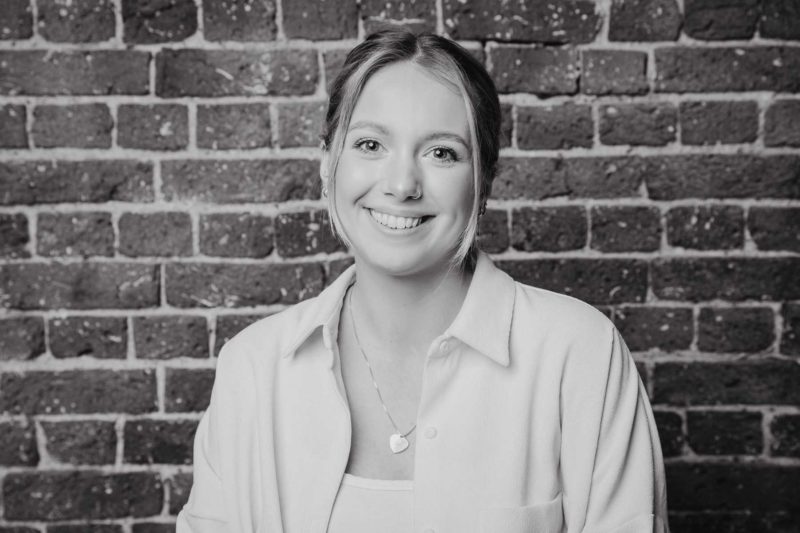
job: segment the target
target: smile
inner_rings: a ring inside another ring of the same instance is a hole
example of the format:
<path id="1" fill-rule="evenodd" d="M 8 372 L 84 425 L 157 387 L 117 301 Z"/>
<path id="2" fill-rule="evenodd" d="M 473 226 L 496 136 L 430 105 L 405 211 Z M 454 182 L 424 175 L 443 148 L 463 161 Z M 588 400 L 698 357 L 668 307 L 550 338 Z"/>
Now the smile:
<path id="1" fill-rule="evenodd" d="M 411 218 L 413 217 L 400 217 L 384 213 L 378 212 L 372 209 L 368 209 L 369 212 L 372 218 L 381 225 L 391 229 L 397 230 L 410 229 L 418 226 L 423 222 L 425 217 Z"/>

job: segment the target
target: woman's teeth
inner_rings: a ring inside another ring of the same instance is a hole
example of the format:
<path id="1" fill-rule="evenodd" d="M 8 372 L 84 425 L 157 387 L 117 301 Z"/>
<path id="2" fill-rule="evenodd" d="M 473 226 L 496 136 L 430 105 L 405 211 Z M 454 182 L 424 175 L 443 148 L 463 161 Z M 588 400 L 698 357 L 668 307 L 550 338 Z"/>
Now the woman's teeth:
<path id="1" fill-rule="evenodd" d="M 369 209 L 369 213 L 376 221 L 382 225 L 392 229 L 408 229 L 416 227 L 422 222 L 422 218 L 399 217 L 379 212 Z"/>

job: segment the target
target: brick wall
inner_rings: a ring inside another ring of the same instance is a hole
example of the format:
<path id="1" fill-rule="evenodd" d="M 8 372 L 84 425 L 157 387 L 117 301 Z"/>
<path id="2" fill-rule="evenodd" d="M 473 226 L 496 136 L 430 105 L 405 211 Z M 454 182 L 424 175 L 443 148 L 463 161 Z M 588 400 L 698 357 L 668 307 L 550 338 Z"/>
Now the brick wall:
<path id="1" fill-rule="evenodd" d="M 191 439 L 213 381 L 214 358 L 221 344 L 249 322 L 319 292 L 348 262 L 344 250 L 329 234 L 317 176 L 317 141 L 329 83 L 348 48 L 387 20 L 451 35 L 481 57 L 498 84 L 504 112 L 502 163 L 479 239 L 505 269 L 522 281 L 571 294 L 597 305 L 612 317 L 634 352 L 655 408 L 667 463 L 671 518 L 674 532 L 799 531 L 800 456 L 800 8 L 796 0 L 575 0 L 525 1 L 388 0 L 2 0 L 0 9 L 0 532 L 169 532 L 191 484 Z"/>

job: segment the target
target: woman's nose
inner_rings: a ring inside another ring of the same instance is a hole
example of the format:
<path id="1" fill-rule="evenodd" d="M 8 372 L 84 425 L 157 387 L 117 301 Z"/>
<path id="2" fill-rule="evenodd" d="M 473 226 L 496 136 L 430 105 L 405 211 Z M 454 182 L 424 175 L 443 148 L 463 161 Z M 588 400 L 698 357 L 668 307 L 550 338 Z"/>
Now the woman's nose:
<path id="1" fill-rule="evenodd" d="M 417 199 L 421 197 L 421 182 L 419 172 L 416 161 L 404 160 L 406 161 L 397 161 L 388 169 L 385 181 L 385 192 L 395 197 L 400 200 L 413 199 Z"/>

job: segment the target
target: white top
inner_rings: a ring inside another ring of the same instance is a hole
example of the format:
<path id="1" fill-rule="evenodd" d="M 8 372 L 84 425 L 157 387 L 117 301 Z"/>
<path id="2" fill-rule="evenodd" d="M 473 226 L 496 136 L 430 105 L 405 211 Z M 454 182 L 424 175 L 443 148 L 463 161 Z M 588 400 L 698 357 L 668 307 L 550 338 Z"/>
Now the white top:
<path id="1" fill-rule="evenodd" d="M 573 298 L 517 283 L 481 254 L 461 310 L 446 331 L 431 343 L 424 366 L 413 474 L 413 532 L 456 533 L 504 532 L 661 533 L 667 531 L 664 473 L 659 442 L 650 405 L 629 352 L 613 324 L 598 310 Z M 351 423 L 335 347 L 344 293 L 356 274 L 351 267 L 318 296 L 255 323 L 227 343 L 220 354 L 210 405 L 198 427 L 194 450 L 194 486 L 177 522 L 178 533 L 326 533 L 350 451 Z"/>
<path id="2" fill-rule="evenodd" d="M 413 531 L 413 480 L 385 480 L 366 478 L 345 474 L 335 500 L 327 533 L 374 533 L 378 531 L 385 533 L 408 533 Z"/>

